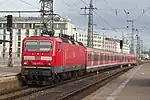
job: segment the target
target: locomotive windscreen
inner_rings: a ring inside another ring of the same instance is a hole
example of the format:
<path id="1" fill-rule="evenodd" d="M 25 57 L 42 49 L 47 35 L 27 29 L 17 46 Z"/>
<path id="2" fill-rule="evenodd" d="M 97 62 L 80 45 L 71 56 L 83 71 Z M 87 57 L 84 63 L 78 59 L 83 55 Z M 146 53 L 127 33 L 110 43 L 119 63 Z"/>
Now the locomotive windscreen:
<path id="1" fill-rule="evenodd" d="M 43 52 L 52 51 L 52 42 L 50 41 L 26 41 L 25 44 L 25 51 L 39 51 Z"/>

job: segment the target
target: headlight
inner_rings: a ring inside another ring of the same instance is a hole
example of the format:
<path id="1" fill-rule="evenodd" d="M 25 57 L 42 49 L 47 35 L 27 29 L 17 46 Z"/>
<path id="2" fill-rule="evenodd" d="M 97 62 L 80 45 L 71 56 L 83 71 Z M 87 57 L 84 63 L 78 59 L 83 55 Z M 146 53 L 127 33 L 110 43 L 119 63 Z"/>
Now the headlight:
<path id="1" fill-rule="evenodd" d="M 27 65 L 29 63 L 25 62 L 24 61 L 24 65 Z"/>
<path id="2" fill-rule="evenodd" d="M 51 65 L 50 61 L 48 64 L 49 65 Z"/>

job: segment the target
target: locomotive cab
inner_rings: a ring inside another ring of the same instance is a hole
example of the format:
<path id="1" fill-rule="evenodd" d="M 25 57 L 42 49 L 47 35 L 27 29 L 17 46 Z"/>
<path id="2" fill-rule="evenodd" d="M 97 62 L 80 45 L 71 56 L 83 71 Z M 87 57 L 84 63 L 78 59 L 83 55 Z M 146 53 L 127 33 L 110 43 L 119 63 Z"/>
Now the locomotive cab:
<path id="1" fill-rule="evenodd" d="M 55 55 L 55 51 L 53 47 L 54 47 L 54 41 L 49 39 L 45 40 L 47 39 L 42 40 L 44 39 L 31 38 L 33 39 L 28 38 L 30 39 L 26 39 L 23 41 L 22 56 L 22 64 L 21 73 L 23 78 L 27 83 L 28 84 L 46 84 L 48 83 L 43 83 L 45 79 L 46 80 L 52 80 L 48 77 L 51 77 L 52 75 L 51 67 L 53 66 L 53 58 Z"/>
<path id="2" fill-rule="evenodd" d="M 52 56 L 53 50 L 52 41 L 48 40 L 33 40 L 35 41 L 27 40 L 29 41 L 25 41 L 24 44 L 24 49 L 22 61 L 23 66 L 39 66 L 41 67 L 50 66 L 52 62 Z"/>

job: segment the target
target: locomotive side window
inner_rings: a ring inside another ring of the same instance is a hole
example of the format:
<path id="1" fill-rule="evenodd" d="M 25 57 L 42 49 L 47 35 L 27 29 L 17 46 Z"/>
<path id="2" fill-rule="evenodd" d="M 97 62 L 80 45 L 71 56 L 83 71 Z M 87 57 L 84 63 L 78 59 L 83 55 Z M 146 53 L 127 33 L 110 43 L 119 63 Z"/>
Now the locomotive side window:
<path id="1" fill-rule="evenodd" d="M 61 43 L 59 41 L 58 46 L 58 51 L 61 51 Z"/>

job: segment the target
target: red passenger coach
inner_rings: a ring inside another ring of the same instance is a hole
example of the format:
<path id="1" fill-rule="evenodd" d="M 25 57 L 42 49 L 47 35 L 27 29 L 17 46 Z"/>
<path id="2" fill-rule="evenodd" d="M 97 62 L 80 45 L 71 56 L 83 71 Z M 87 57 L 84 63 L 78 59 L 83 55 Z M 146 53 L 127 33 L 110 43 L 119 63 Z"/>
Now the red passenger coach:
<path id="1" fill-rule="evenodd" d="M 132 64 L 136 64 L 136 56 L 133 54 L 126 54 L 113 52 L 107 51 L 102 50 L 93 48 L 87 48 L 87 65 L 86 69 L 88 72 L 91 71 L 95 71 L 99 70 L 104 69 L 115 66 L 121 66 L 126 65 L 130 66 Z"/>
<path id="2" fill-rule="evenodd" d="M 23 40 L 22 55 L 22 75 L 28 84 L 34 84 L 32 83 L 39 84 L 47 84 L 47 82 L 51 82 L 55 80 L 59 81 L 60 79 L 64 79 L 67 77 L 65 76 L 70 76 L 75 74 L 78 72 L 82 72 L 82 74 L 85 72 L 86 68 L 86 58 L 85 60 L 86 53 L 86 49 L 81 43 L 69 40 L 64 38 L 54 37 L 47 37 L 36 36 L 32 37 L 28 37 Z"/>

